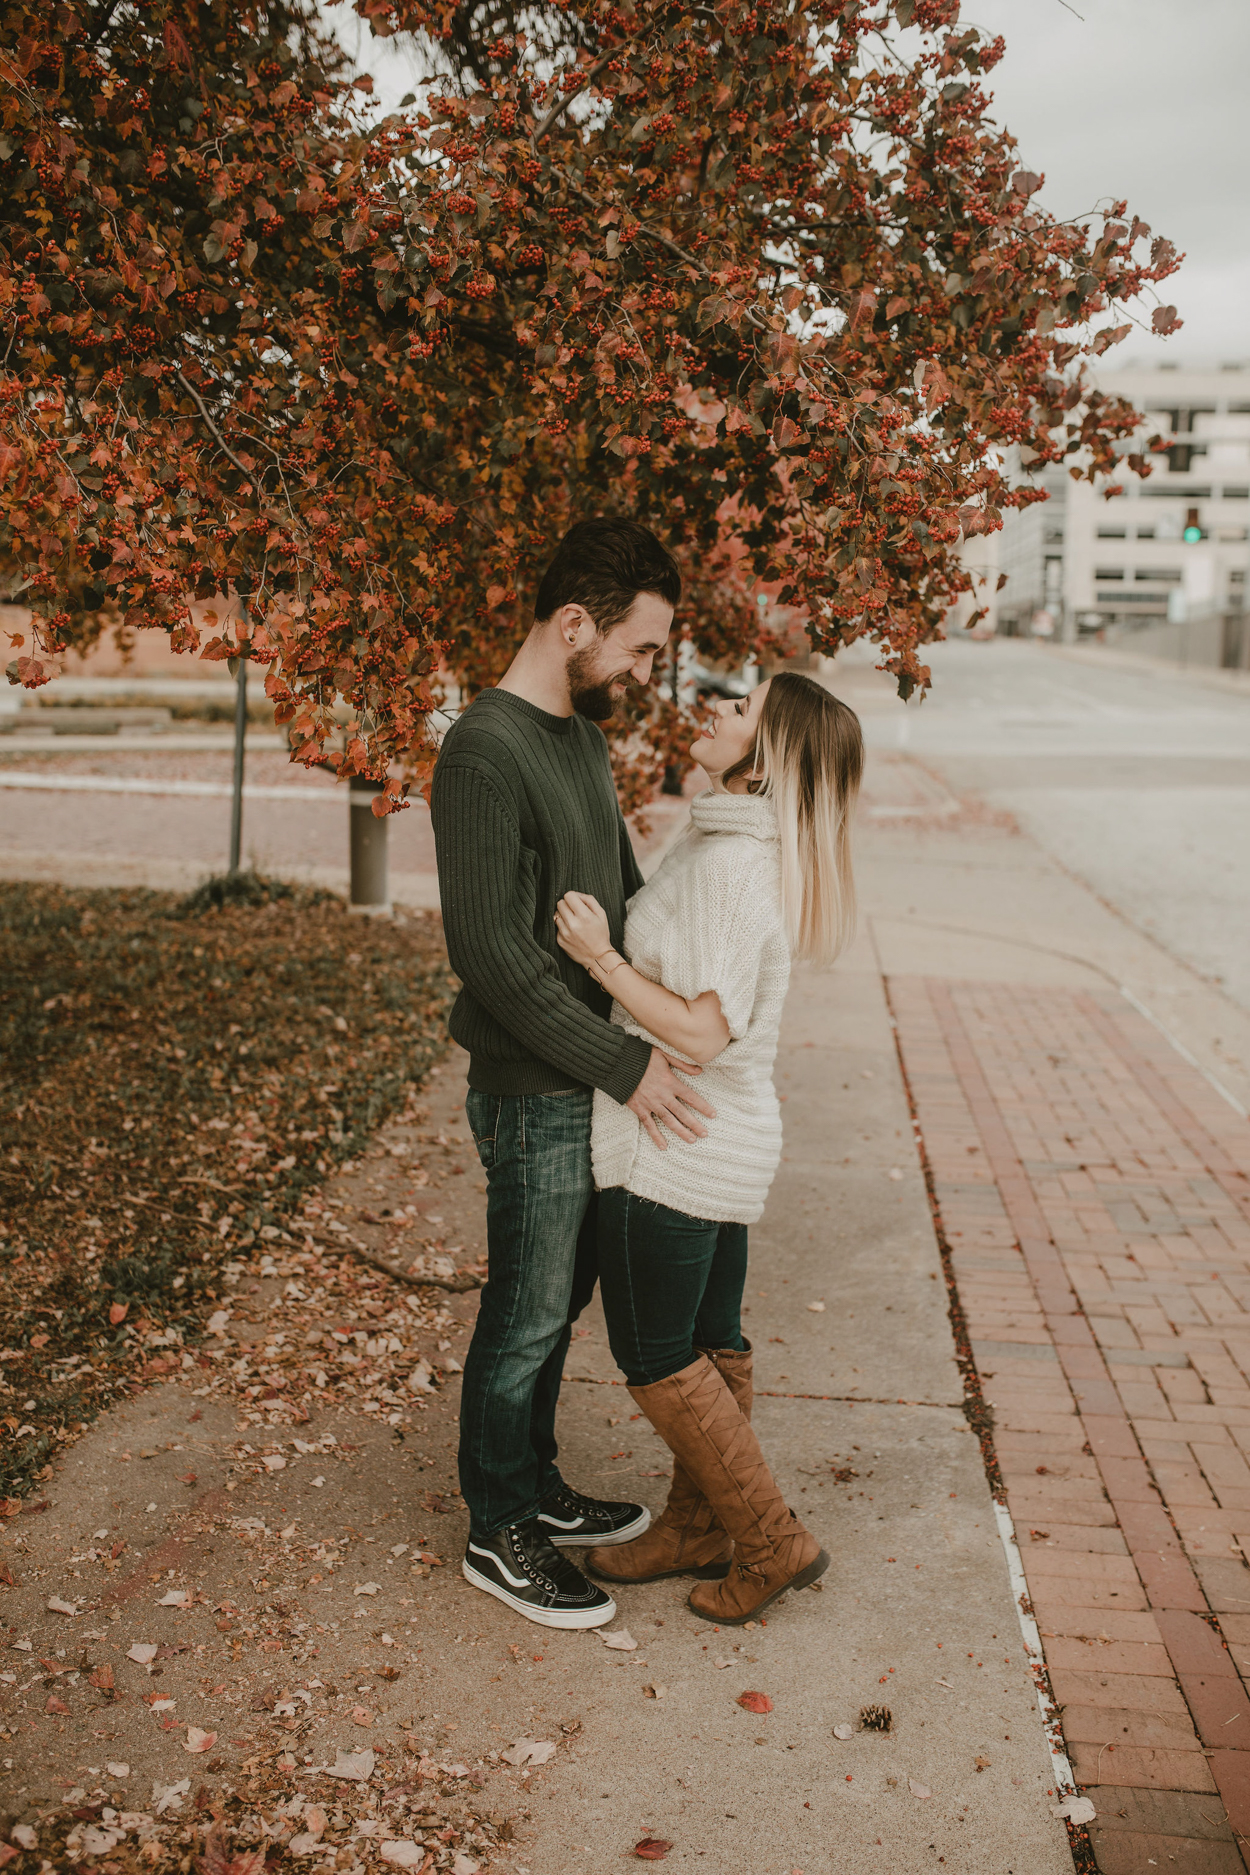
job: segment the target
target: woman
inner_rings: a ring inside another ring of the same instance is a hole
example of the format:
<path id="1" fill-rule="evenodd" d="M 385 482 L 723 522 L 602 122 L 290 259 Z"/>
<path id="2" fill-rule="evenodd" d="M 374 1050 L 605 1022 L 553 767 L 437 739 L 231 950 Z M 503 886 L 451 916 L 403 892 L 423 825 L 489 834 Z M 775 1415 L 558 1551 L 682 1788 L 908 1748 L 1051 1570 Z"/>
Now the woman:
<path id="1" fill-rule="evenodd" d="M 593 897 L 569 892 L 556 910 L 558 942 L 614 994 L 612 1020 L 702 1069 L 697 1085 L 715 1109 L 705 1138 L 683 1143 L 596 1092 L 591 1146 L 598 1199 L 600 1282 L 611 1347 L 634 1398 L 675 1455 L 674 1477 L 666 1510 L 648 1531 L 626 1546 L 591 1551 L 588 1566 L 611 1582 L 642 1582 L 685 1573 L 701 1578 L 688 1600 L 701 1617 L 732 1626 L 756 1617 L 783 1592 L 815 1581 L 829 1558 L 783 1503 L 751 1427 L 751 1350 L 741 1334 L 740 1309 L 747 1265 L 747 1227 L 759 1217 L 781 1154 L 780 1110 L 771 1077 L 792 956 L 830 963 L 850 936 L 854 912 L 848 826 L 862 772 L 862 741 L 857 716 L 817 682 L 786 672 L 760 685 L 744 700 L 714 704 L 715 719 L 689 750 L 711 785 L 692 802 L 690 829 L 629 906 L 624 957 L 611 948 L 606 919 Z"/>

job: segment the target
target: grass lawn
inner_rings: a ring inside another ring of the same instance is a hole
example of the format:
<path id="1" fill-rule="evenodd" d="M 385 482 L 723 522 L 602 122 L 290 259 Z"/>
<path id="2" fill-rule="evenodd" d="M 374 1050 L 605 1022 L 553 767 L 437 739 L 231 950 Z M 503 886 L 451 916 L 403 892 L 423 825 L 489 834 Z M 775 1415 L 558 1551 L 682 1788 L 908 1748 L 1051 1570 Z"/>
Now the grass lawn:
<path id="1" fill-rule="evenodd" d="M 15 1498 L 30 1492 L 58 1445 L 132 1382 L 191 1362 L 181 1343 L 215 1300 L 222 1264 L 255 1241 L 289 1242 L 292 1213 L 303 1194 L 359 1151 L 441 1053 L 453 984 L 432 915 L 400 923 L 349 916 L 340 900 L 245 877 L 185 898 L 145 891 L 78 891 L 44 885 L 0 884 L 0 930 L 5 966 L 0 1002 L 0 1420 L 6 1431 L 0 1490 Z"/>

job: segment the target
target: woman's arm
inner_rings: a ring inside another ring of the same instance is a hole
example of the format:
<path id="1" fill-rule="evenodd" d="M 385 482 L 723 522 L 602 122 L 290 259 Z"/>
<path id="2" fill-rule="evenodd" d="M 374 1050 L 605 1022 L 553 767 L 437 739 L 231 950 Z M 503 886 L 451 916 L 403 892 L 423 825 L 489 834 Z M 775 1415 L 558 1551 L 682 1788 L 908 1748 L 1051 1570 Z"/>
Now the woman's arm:
<path id="1" fill-rule="evenodd" d="M 645 1029 L 663 1043 L 698 1064 L 708 1063 L 727 1046 L 731 1038 L 718 994 L 710 989 L 691 1001 L 642 976 L 612 948 L 606 915 L 593 897 L 571 891 L 560 901 L 556 913 L 557 935 L 561 948 L 586 968 Z"/>

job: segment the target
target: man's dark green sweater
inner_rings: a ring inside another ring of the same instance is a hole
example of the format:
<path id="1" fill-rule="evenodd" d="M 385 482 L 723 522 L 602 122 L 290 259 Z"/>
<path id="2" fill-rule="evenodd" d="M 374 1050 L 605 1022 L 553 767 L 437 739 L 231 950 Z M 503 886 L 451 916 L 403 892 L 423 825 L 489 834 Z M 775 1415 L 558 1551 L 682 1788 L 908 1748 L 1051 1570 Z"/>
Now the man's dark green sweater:
<path id="1" fill-rule="evenodd" d="M 436 768 L 431 801 L 443 917 L 450 961 L 464 985 L 451 1012 L 450 1033 L 470 1054 L 469 1085 L 486 1094 L 548 1094 L 593 1085 L 624 1104 L 642 1079 L 650 1057 L 649 1045 L 608 1022 L 612 999 L 557 945 L 554 918 L 557 902 L 570 889 L 592 894 L 607 912 L 613 945 L 622 943 L 626 901 L 643 884 L 613 785 L 606 738 L 583 717 L 550 715 L 508 691 L 483 691 L 448 732 Z"/>

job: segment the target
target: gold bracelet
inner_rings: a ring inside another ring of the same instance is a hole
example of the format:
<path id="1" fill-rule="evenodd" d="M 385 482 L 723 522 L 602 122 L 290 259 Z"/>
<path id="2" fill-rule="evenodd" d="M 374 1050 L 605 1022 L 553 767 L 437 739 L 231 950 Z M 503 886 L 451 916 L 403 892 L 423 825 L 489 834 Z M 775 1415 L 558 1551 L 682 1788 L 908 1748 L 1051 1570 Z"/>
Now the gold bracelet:
<path id="1" fill-rule="evenodd" d="M 610 969 L 602 974 L 610 975 L 618 968 L 625 964 L 626 960 L 612 947 L 593 960 L 596 966 L 601 968 L 603 958 L 616 955 L 617 961 Z"/>

